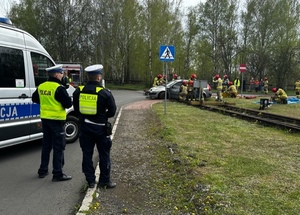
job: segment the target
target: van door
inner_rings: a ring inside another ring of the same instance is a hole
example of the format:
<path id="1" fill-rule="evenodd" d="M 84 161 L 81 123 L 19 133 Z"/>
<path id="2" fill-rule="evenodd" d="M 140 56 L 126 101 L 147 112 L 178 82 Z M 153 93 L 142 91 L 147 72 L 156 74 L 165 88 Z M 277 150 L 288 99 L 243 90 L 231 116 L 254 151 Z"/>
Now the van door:
<path id="1" fill-rule="evenodd" d="M 46 68 L 54 66 L 54 63 L 46 56 L 42 54 L 32 51 L 28 51 L 28 56 L 29 70 L 28 68 L 30 87 L 30 97 L 31 99 L 33 93 L 40 84 L 46 81 L 47 81 L 48 77 L 46 70 Z M 31 129 L 30 133 L 31 133 L 30 139 L 37 139 L 42 137 L 42 128 L 40 116 L 40 105 L 35 103 L 32 103 L 32 110 L 31 115 L 32 113 L 31 122 Z"/>
<path id="2" fill-rule="evenodd" d="M 30 132 L 30 118 L 31 106 L 30 89 L 26 86 L 28 77 L 25 71 L 24 54 L 23 50 L 19 49 L 12 48 L 0 46 L 0 116 L 0 148 L 10 145 L 12 145 L 28 141 L 29 136 Z"/>

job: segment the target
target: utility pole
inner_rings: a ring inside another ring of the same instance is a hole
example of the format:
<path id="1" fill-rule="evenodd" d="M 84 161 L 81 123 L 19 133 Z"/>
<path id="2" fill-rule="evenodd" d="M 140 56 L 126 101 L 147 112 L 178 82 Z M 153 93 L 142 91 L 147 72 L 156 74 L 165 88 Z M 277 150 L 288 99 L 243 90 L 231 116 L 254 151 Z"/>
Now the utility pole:
<path id="1" fill-rule="evenodd" d="M 105 68 L 104 65 L 104 15 L 105 15 L 103 11 L 101 14 L 101 35 L 100 33 L 101 37 L 101 63 L 103 66 Z M 102 86 L 105 87 L 105 75 L 103 72 L 102 77 Z M 105 70 L 104 68 L 104 72 Z"/>
<path id="2" fill-rule="evenodd" d="M 102 11 L 101 16 L 101 63 L 104 67 L 104 15 L 105 15 Z"/>

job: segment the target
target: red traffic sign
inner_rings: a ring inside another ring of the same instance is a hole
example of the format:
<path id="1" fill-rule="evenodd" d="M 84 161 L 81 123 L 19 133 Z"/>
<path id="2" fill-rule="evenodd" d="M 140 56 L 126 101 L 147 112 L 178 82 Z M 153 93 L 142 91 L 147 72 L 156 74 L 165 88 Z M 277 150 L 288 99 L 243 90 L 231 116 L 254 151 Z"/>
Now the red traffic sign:
<path id="1" fill-rule="evenodd" d="M 239 72 L 243 72 L 242 73 L 246 71 L 246 64 L 240 64 L 239 70 L 241 71 Z"/>

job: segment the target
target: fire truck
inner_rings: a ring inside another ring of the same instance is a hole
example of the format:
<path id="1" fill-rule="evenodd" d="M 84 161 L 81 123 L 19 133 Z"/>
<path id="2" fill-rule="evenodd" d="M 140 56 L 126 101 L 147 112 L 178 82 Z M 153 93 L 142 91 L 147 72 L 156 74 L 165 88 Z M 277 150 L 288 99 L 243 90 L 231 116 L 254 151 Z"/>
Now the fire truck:
<path id="1" fill-rule="evenodd" d="M 69 84 L 73 86 L 74 87 L 78 87 L 82 82 L 82 74 L 83 70 L 81 64 L 69 64 L 63 63 L 63 71 L 65 72 L 69 79 Z"/>

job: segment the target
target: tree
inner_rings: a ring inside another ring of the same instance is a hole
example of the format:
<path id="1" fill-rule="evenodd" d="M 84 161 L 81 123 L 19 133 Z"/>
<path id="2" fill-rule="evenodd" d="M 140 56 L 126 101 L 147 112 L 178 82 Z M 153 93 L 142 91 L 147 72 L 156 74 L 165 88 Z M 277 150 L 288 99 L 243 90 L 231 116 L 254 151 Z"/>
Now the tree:
<path id="1" fill-rule="evenodd" d="M 199 7 L 199 26 L 201 26 L 199 41 L 202 45 L 205 45 L 206 49 L 206 54 L 211 60 L 214 68 L 210 70 L 212 74 L 219 74 L 224 73 L 228 74 L 232 73 L 233 61 L 237 51 L 237 17 L 236 13 L 237 1 L 235 0 L 208 0 Z M 207 46 L 210 46 L 210 50 L 207 50 Z"/>

